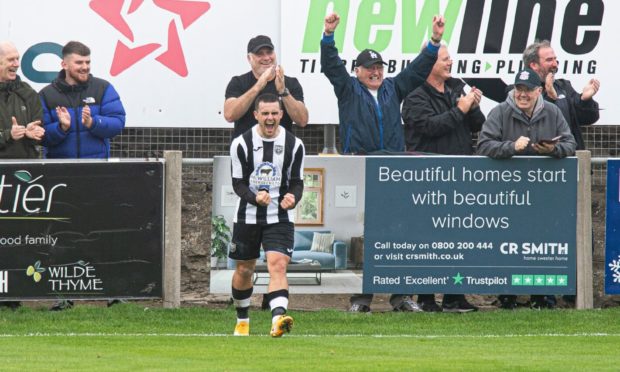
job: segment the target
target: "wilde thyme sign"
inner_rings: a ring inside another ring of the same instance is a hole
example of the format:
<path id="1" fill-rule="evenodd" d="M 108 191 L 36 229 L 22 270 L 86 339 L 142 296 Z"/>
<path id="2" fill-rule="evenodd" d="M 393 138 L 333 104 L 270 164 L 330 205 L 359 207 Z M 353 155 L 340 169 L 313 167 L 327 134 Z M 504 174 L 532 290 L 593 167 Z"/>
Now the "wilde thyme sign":
<path id="1" fill-rule="evenodd" d="M 86 162 L 45 163 L 39 162 L 0 162 L 0 299 L 52 299 L 56 298 L 91 299 L 116 297 L 133 298 L 156 298 L 162 296 L 163 218 L 163 163 L 152 161 L 125 161 L 121 162 L 93 161 Z"/>

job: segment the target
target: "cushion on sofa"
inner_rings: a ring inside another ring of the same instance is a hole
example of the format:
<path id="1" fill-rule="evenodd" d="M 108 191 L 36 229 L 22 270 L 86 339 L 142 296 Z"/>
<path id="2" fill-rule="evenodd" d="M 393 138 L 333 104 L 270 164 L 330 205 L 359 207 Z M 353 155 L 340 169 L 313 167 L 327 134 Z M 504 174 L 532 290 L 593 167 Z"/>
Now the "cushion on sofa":
<path id="1" fill-rule="evenodd" d="M 335 234 L 331 233 L 324 233 L 314 232 L 313 239 L 310 251 L 315 252 L 322 252 L 332 254 L 333 252 L 333 245 Z"/>

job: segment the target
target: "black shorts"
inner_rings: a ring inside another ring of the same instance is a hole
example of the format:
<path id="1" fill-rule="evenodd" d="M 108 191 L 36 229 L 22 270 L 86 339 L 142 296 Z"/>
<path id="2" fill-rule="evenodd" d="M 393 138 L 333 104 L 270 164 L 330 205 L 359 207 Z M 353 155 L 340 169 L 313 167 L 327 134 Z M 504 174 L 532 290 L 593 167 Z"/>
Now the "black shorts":
<path id="1" fill-rule="evenodd" d="M 294 224 L 290 222 L 281 222 L 279 223 L 263 225 L 236 223 L 234 224 L 232 241 L 229 252 L 229 258 L 236 260 L 250 260 L 259 258 L 261 244 L 265 252 L 273 251 L 281 253 L 290 257 L 292 256 L 294 244 Z"/>

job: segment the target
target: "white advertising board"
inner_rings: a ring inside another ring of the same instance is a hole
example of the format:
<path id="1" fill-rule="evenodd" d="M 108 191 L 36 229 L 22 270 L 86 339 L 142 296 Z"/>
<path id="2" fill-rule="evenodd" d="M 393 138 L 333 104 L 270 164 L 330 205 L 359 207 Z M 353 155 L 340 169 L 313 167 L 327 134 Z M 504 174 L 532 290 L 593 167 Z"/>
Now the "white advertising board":
<path id="1" fill-rule="evenodd" d="M 80 40 L 92 48 L 92 74 L 112 82 L 120 94 L 128 113 L 127 125 L 135 127 L 232 127 L 224 119 L 222 113 L 225 89 L 231 77 L 249 71 L 246 50 L 248 39 L 259 34 L 270 35 L 275 45 L 279 60 L 288 75 L 298 77 L 303 87 L 311 124 L 339 123 L 336 100 L 329 82 L 320 72 L 319 48 L 325 14 L 335 8 L 343 18 L 335 36 L 337 45 L 348 68 L 361 49 L 370 48 L 377 49 L 390 64 L 386 70 L 386 76 L 394 76 L 417 52 L 428 37 L 433 14 L 445 14 L 447 21 L 445 39 L 454 62 L 452 74 L 482 89 L 487 97 L 483 102 L 483 111 L 491 110 L 504 85 L 512 83 L 520 62 L 523 48 L 537 38 L 549 38 L 560 62 L 558 76 L 570 80 L 578 92 L 591 77 L 601 79 L 601 89 L 595 97 L 602 109 L 599 124 L 620 124 L 620 105 L 612 105 L 612 89 L 620 83 L 620 76 L 613 67 L 620 57 L 614 36 L 620 29 L 614 21 L 620 16 L 620 2 L 596 0 L 530 0 L 508 1 L 452 0 L 288 0 L 221 0 L 199 1 L 165 0 L 25 0 L 18 2 L 0 1 L 0 39 L 14 41 L 22 55 L 21 77 L 39 91 L 60 68 L 59 50 L 68 40 Z"/>

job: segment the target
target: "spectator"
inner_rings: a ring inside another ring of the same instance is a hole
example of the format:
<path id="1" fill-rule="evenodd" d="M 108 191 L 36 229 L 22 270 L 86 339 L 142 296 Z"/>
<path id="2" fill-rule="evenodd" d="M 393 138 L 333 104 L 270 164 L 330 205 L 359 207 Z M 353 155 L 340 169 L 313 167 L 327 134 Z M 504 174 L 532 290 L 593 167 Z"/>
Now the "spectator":
<path id="1" fill-rule="evenodd" d="M 303 190 L 303 175 L 304 147 L 302 142 L 292 134 L 279 126 L 283 113 L 279 99 L 276 95 L 267 93 L 257 97 L 254 114 L 258 124 L 233 140 L 230 151 L 232 166 L 232 181 L 235 192 L 240 198 L 234 218 L 233 236 L 229 256 L 237 262 L 232 280 L 232 296 L 237 315 L 237 322 L 234 332 L 234 336 L 248 336 L 250 323 L 248 311 L 253 290 L 252 278 L 261 246 L 265 252 L 270 279 L 266 296 L 272 312 L 272 327 L 270 333 L 271 337 L 279 337 L 290 330 L 293 324 L 293 318 L 286 314 L 289 296 L 286 269 L 292 255 L 294 244 L 294 214 L 293 209 L 302 196 Z"/>
<path id="2" fill-rule="evenodd" d="M 283 67 L 277 64 L 277 57 L 271 40 L 268 36 L 260 35 L 250 39 L 247 48 L 247 58 L 252 70 L 245 74 L 233 77 L 226 88 L 224 108 L 224 117 L 229 122 L 234 122 L 233 139 L 250 129 L 256 122 L 253 113 L 253 105 L 257 96 L 264 93 L 277 94 L 283 104 L 284 114 L 280 124 L 286 129 L 292 132 L 292 123 L 294 122 L 301 127 L 305 127 L 308 122 L 308 111 L 303 102 L 303 89 L 296 78 L 285 76 Z"/>
<path id="3" fill-rule="evenodd" d="M 384 62 L 380 54 L 375 50 L 365 49 L 357 56 L 355 71 L 357 77 L 350 77 L 338 53 L 334 40 L 334 34 L 340 20 L 339 14 L 333 13 L 325 17 L 323 37 L 321 43 L 321 69 L 332 85 L 338 101 L 339 115 L 340 138 L 343 143 L 343 153 L 361 154 L 385 151 L 392 152 L 403 152 L 405 148 L 402 124 L 400 118 L 400 106 L 404 98 L 413 90 L 424 83 L 437 58 L 437 53 L 444 30 L 444 18 L 438 15 L 433 18 L 432 36 L 426 47 L 415 60 L 394 78 L 384 78 Z M 408 294 L 391 294 L 390 303 L 395 311 L 403 311 L 414 312 L 421 311 Z M 353 312 L 369 312 L 373 294 L 357 294 L 350 297 L 351 306 L 349 310 Z"/>
<path id="4" fill-rule="evenodd" d="M 36 159 L 41 157 L 38 146 L 45 132 L 41 124 L 42 112 L 41 105 L 36 92 L 26 83 L 21 81 L 20 76 L 16 74 L 20 65 L 20 55 L 14 44 L 4 40 L 0 45 L 0 159 Z M 20 301 L 1 301 L 0 306 L 10 308 L 14 310 L 22 306 Z"/>
<path id="5" fill-rule="evenodd" d="M 539 75 L 529 68 L 517 72 L 514 89 L 509 92 L 506 100 L 491 110 L 487 119 L 483 125 L 478 142 L 478 154 L 497 158 L 509 158 L 522 155 L 546 155 L 558 158 L 574 155 L 576 143 L 567 123 L 558 107 L 545 101 L 542 96 L 542 85 Z M 532 296 L 531 304 L 533 308 L 555 308 L 555 303 L 546 296 Z M 517 305 L 515 295 L 503 295 L 499 297 L 501 307 L 505 309 L 514 309 Z"/>
<path id="6" fill-rule="evenodd" d="M 542 95 L 545 101 L 556 105 L 562 113 L 569 126 L 577 145 L 577 150 L 586 149 L 580 126 L 590 125 L 599 120 L 599 105 L 593 98 L 600 88 L 600 82 L 595 79 L 590 79 L 583 89 L 581 94 L 577 93 L 573 88 L 569 80 L 556 79 L 555 75 L 558 70 L 558 62 L 553 49 L 547 40 L 535 42 L 527 47 L 523 54 L 524 66 L 528 67 L 537 73 L 542 82 Z"/>
<path id="7" fill-rule="evenodd" d="M 119 96 L 112 85 L 105 80 L 94 77 L 90 74 L 90 49 L 79 41 L 70 41 L 62 48 L 62 69 L 54 80 L 39 93 L 42 101 L 46 133 L 44 138 L 45 154 L 46 158 L 109 158 L 110 148 L 109 140 L 122 132 L 125 124 L 125 111 Z"/>
<path id="8" fill-rule="evenodd" d="M 569 126 L 577 144 L 577 150 L 586 150 L 580 126 L 590 125 L 599 120 L 599 105 L 593 98 L 600 88 L 600 82 L 595 79 L 590 79 L 579 95 L 573 88 L 569 80 L 556 79 L 555 75 L 558 70 L 558 63 L 555 53 L 548 40 L 535 42 L 527 47 L 523 54 L 524 65 L 537 72 L 543 84 L 543 96 L 545 101 L 555 104 L 561 111 Z M 575 295 L 564 295 L 564 300 L 570 303 L 575 303 Z M 547 296 L 547 300 L 554 306 L 556 301 L 554 296 Z"/>
<path id="9" fill-rule="evenodd" d="M 113 86 L 105 80 L 90 75 L 90 49 L 79 41 L 70 41 L 62 49 L 62 69 L 52 83 L 43 88 L 39 94 L 43 108 L 43 119 L 46 131 L 43 142 L 46 158 L 108 158 L 110 154 L 110 139 L 122 132 L 125 124 L 125 111 L 119 96 Z M 50 310 L 64 310 L 73 306 L 73 301 L 65 300 L 56 303 Z M 108 306 L 121 302 L 123 300 L 108 300 Z"/>
<path id="10" fill-rule="evenodd" d="M 403 100 L 411 91 L 423 84 L 434 65 L 444 28 L 444 18 L 440 16 L 433 17 L 433 34 L 425 49 L 401 72 L 393 78 L 384 78 L 384 62 L 379 52 L 369 49 L 363 50 L 356 59 L 355 77 L 350 76 L 338 54 L 334 39 L 334 33 L 341 19 L 335 12 L 325 18 L 324 32 L 321 44 L 321 68 L 333 87 L 338 101 L 340 137 L 343 153 L 361 154 L 384 151 L 393 152 L 403 152 L 405 148 L 403 132 L 400 115 L 400 107 Z"/>
<path id="11" fill-rule="evenodd" d="M 405 139 L 407 151 L 414 151 L 448 155 L 472 155 L 474 152 L 472 140 L 472 134 L 479 131 L 486 117 L 480 110 L 479 105 L 483 93 L 474 87 L 466 95 L 463 88 L 465 84 L 459 79 L 452 78 L 451 74 L 452 60 L 446 46 L 442 45 L 439 49 L 437 60 L 425 83 L 407 96 L 403 104 L 402 116 L 405 126 Z M 434 294 L 419 294 L 418 299 L 418 305 L 425 312 L 463 312 L 478 311 L 477 307 L 469 303 L 463 294 L 444 294 L 441 308 L 436 302 Z"/>

